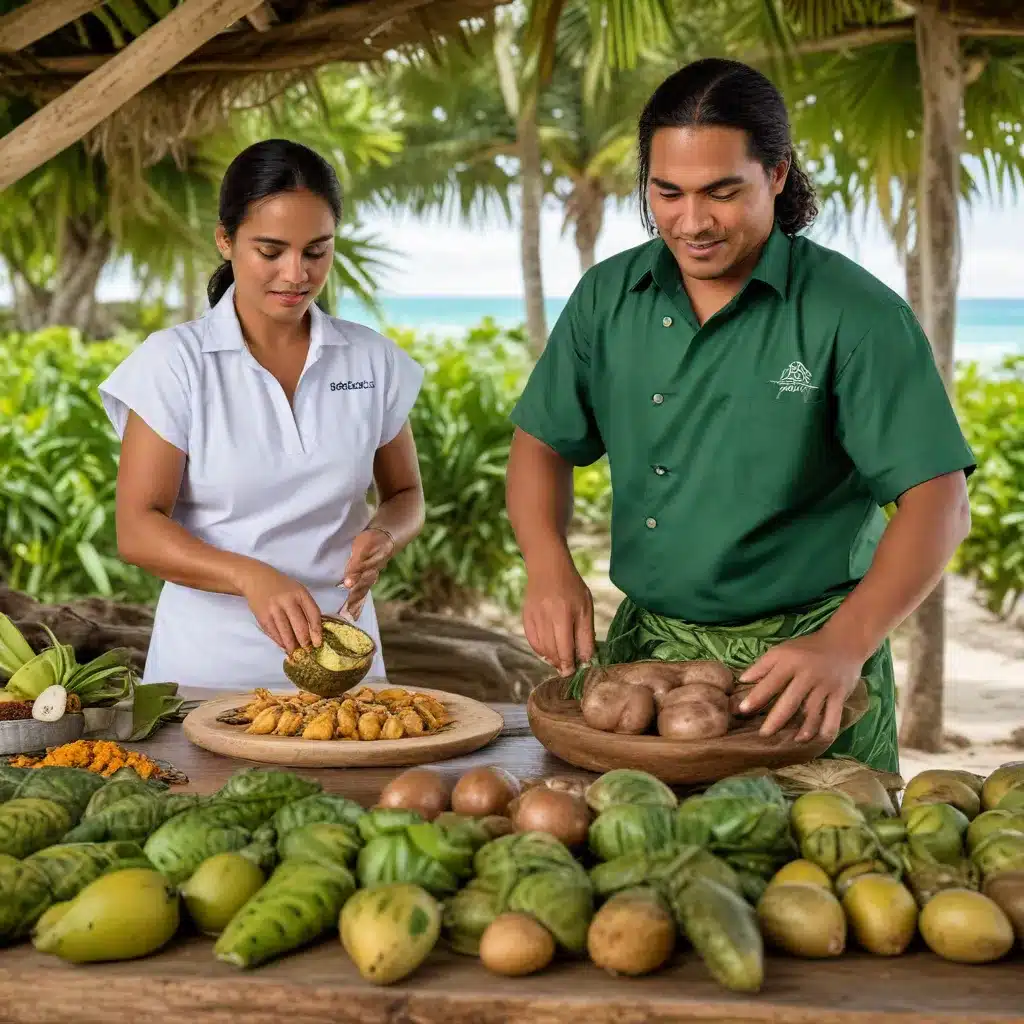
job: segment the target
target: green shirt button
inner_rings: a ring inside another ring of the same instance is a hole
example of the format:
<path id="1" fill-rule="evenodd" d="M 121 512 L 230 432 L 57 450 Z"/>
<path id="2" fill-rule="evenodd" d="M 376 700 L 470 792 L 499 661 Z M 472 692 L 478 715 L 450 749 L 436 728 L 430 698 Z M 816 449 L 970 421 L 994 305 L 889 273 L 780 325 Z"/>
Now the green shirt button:
<path id="1" fill-rule="evenodd" d="M 664 327 L 668 327 L 672 326 L 673 321 L 671 316 L 664 316 L 662 322 Z"/>
<path id="2" fill-rule="evenodd" d="M 652 396 L 652 402 L 657 405 L 661 405 L 664 401 L 664 397 L 661 393 L 657 393 Z"/>
<path id="3" fill-rule="evenodd" d="M 667 470 L 664 466 L 659 465 L 654 467 L 654 471 L 656 475 L 662 476 L 666 474 Z"/>
<path id="4" fill-rule="evenodd" d="M 648 517 L 645 522 L 646 522 L 646 526 L 650 529 L 656 528 L 657 524 L 656 519 L 652 517 Z"/>

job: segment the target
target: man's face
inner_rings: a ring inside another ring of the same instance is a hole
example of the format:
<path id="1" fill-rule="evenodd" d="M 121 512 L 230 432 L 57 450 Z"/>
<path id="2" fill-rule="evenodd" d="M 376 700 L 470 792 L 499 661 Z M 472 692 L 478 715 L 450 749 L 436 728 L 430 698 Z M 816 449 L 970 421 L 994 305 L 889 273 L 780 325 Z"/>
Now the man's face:
<path id="1" fill-rule="evenodd" d="M 721 127 L 661 128 L 652 136 L 648 199 L 659 234 L 673 253 L 685 276 L 698 280 L 710 280 L 748 272 L 773 226 L 775 197 L 782 191 L 788 169 L 788 160 L 769 172 L 749 154 L 746 134 L 741 130 Z"/>

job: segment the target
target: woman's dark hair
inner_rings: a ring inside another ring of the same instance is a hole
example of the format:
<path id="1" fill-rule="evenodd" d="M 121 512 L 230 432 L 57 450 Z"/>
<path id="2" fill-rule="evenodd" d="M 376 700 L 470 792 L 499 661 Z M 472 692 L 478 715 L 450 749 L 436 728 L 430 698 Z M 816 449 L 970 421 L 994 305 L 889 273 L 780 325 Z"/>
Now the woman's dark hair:
<path id="1" fill-rule="evenodd" d="M 747 135 L 750 154 L 768 171 L 786 159 L 791 161 L 785 187 L 775 201 L 775 216 L 781 230 L 788 235 L 794 235 L 812 223 L 818 211 L 813 185 L 797 162 L 792 144 L 788 114 L 781 93 L 767 77 L 742 62 L 720 58 L 706 58 L 688 64 L 667 78 L 654 92 L 640 116 L 638 133 L 639 163 L 638 185 L 643 224 L 652 235 L 656 230 L 647 195 L 652 139 L 657 129 L 719 126 L 743 130 Z"/>
<path id="2" fill-rule="evenodd" d="M 342 192 L 336 173 L 324 158 L 308 147 L 285 139 L 270 139 L 251 145 L 236 156 L 225 172 L 219 192 L 219 220 L 228 236 L 233 239 L 239 227 L 245 219 L 252 204 L 281 193 L 305 189 L 320 197 L 330 206 L 336 223 L 340 220 L 342 209 Z M 208 281 L 207 294 L 211 308 L 223 297 L 234 280 L 232 264 L 224 260 Z"/>

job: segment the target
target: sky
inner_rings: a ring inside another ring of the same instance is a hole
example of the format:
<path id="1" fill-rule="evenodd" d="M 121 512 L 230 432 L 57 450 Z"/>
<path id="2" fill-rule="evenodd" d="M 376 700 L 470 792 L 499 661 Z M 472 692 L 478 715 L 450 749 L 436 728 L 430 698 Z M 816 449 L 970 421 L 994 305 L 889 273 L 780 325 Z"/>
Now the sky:
<path id="1" fill-rule="evenodd" d="M 383 216 L 368 220 L 364 227 L 382 243 L 400 252 L 389 259 L 394 268 L 381 276 L 382 293 L 395 295 L 474 296 L 522 296 L 518 228 L 498 220 L 469 227 L 407 217 Z M 963 225 L 963 255 L 960 298 L 1024 298 L 1024 274 L 1021 270 L 1021 241 L 1024 237 L 1024 201 L 999 208 L 988 203 L 979 205 L 965 217 Z M 848 255 L 900 293 L 904 293 L 903 274 L 892 247 L 877 224 L 857 225 L 837 236 L 817 227 L 811 233 L 817 240 Z M 578 259 L 572 236 L 561 234 L 561 214 L 554 204 L 545 206 L 542 223 L 542 260 L 546 296 L 567 297 L 579 277 Z M 597 249 L 598 260 L 646 240 L 634 207 L 609 209 Z M 113 267 L 100 282 L 101 300 L 133 298 L 131 285 L 123 271 Z"/>
<path id="2" fill-rule="evenodd" d="M 366 228 L 378 234 L 380 240 L 406 253 L 396 264 L 396 270 L 382 278 L 383 289 L 392 294 L 420 295 L 522 295 L 517 227 L 498 222 L 485 231 L 410 219 L 381 218 L 368 222 Z M 1002 208 L 980 204 L 964 222 L 960 296 L 985 298 L 1024 297 L 1024 274 L 1021 269 L 1021 241 L 1024 237 L 1024 202 Z M 904 275 L 893 248 L 876 222 L 865 229 L 858 223 L 851 239 L 844 227 L 842 236 L 824 231 L 824 225 L 811 231 L 817 240 L 850 256 L 902 295 Z M 561 235 L 561 215 L 555 207 L 547 207 L 542 220 L 542 261 L 546 295 L 568 296 L 579 277 L 578 257 L 571 234 Z M 636 210 L 632 207 L 609 212 L 596 250 L 599 260 L 646 240 Z"/>

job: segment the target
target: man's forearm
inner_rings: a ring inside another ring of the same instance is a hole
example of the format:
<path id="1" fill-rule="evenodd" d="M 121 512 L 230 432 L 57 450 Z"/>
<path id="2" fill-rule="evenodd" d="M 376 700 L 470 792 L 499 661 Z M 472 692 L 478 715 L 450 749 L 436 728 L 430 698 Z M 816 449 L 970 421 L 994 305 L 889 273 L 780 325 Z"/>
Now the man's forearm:
<path id="1" fill-rule="evenodd" d="M 970 527 L 970 510 L 962 475 L 958 473 L 934 479 L 916 487 L 904 495 L 878 546 L 870 569 L 821 631 L 867 660 L 889 634 L 915 610 L 936 585 Z"/>
<path id="2" fill-rule="evenodd" d="M 519 546 L 527 565 L 538 563 L 568 549 L 566 540 L 573 513 L 572 465 L 541 442 L 517 429 L 512 443 L 506 476 L 506 501 L 509 518 Z"/>

